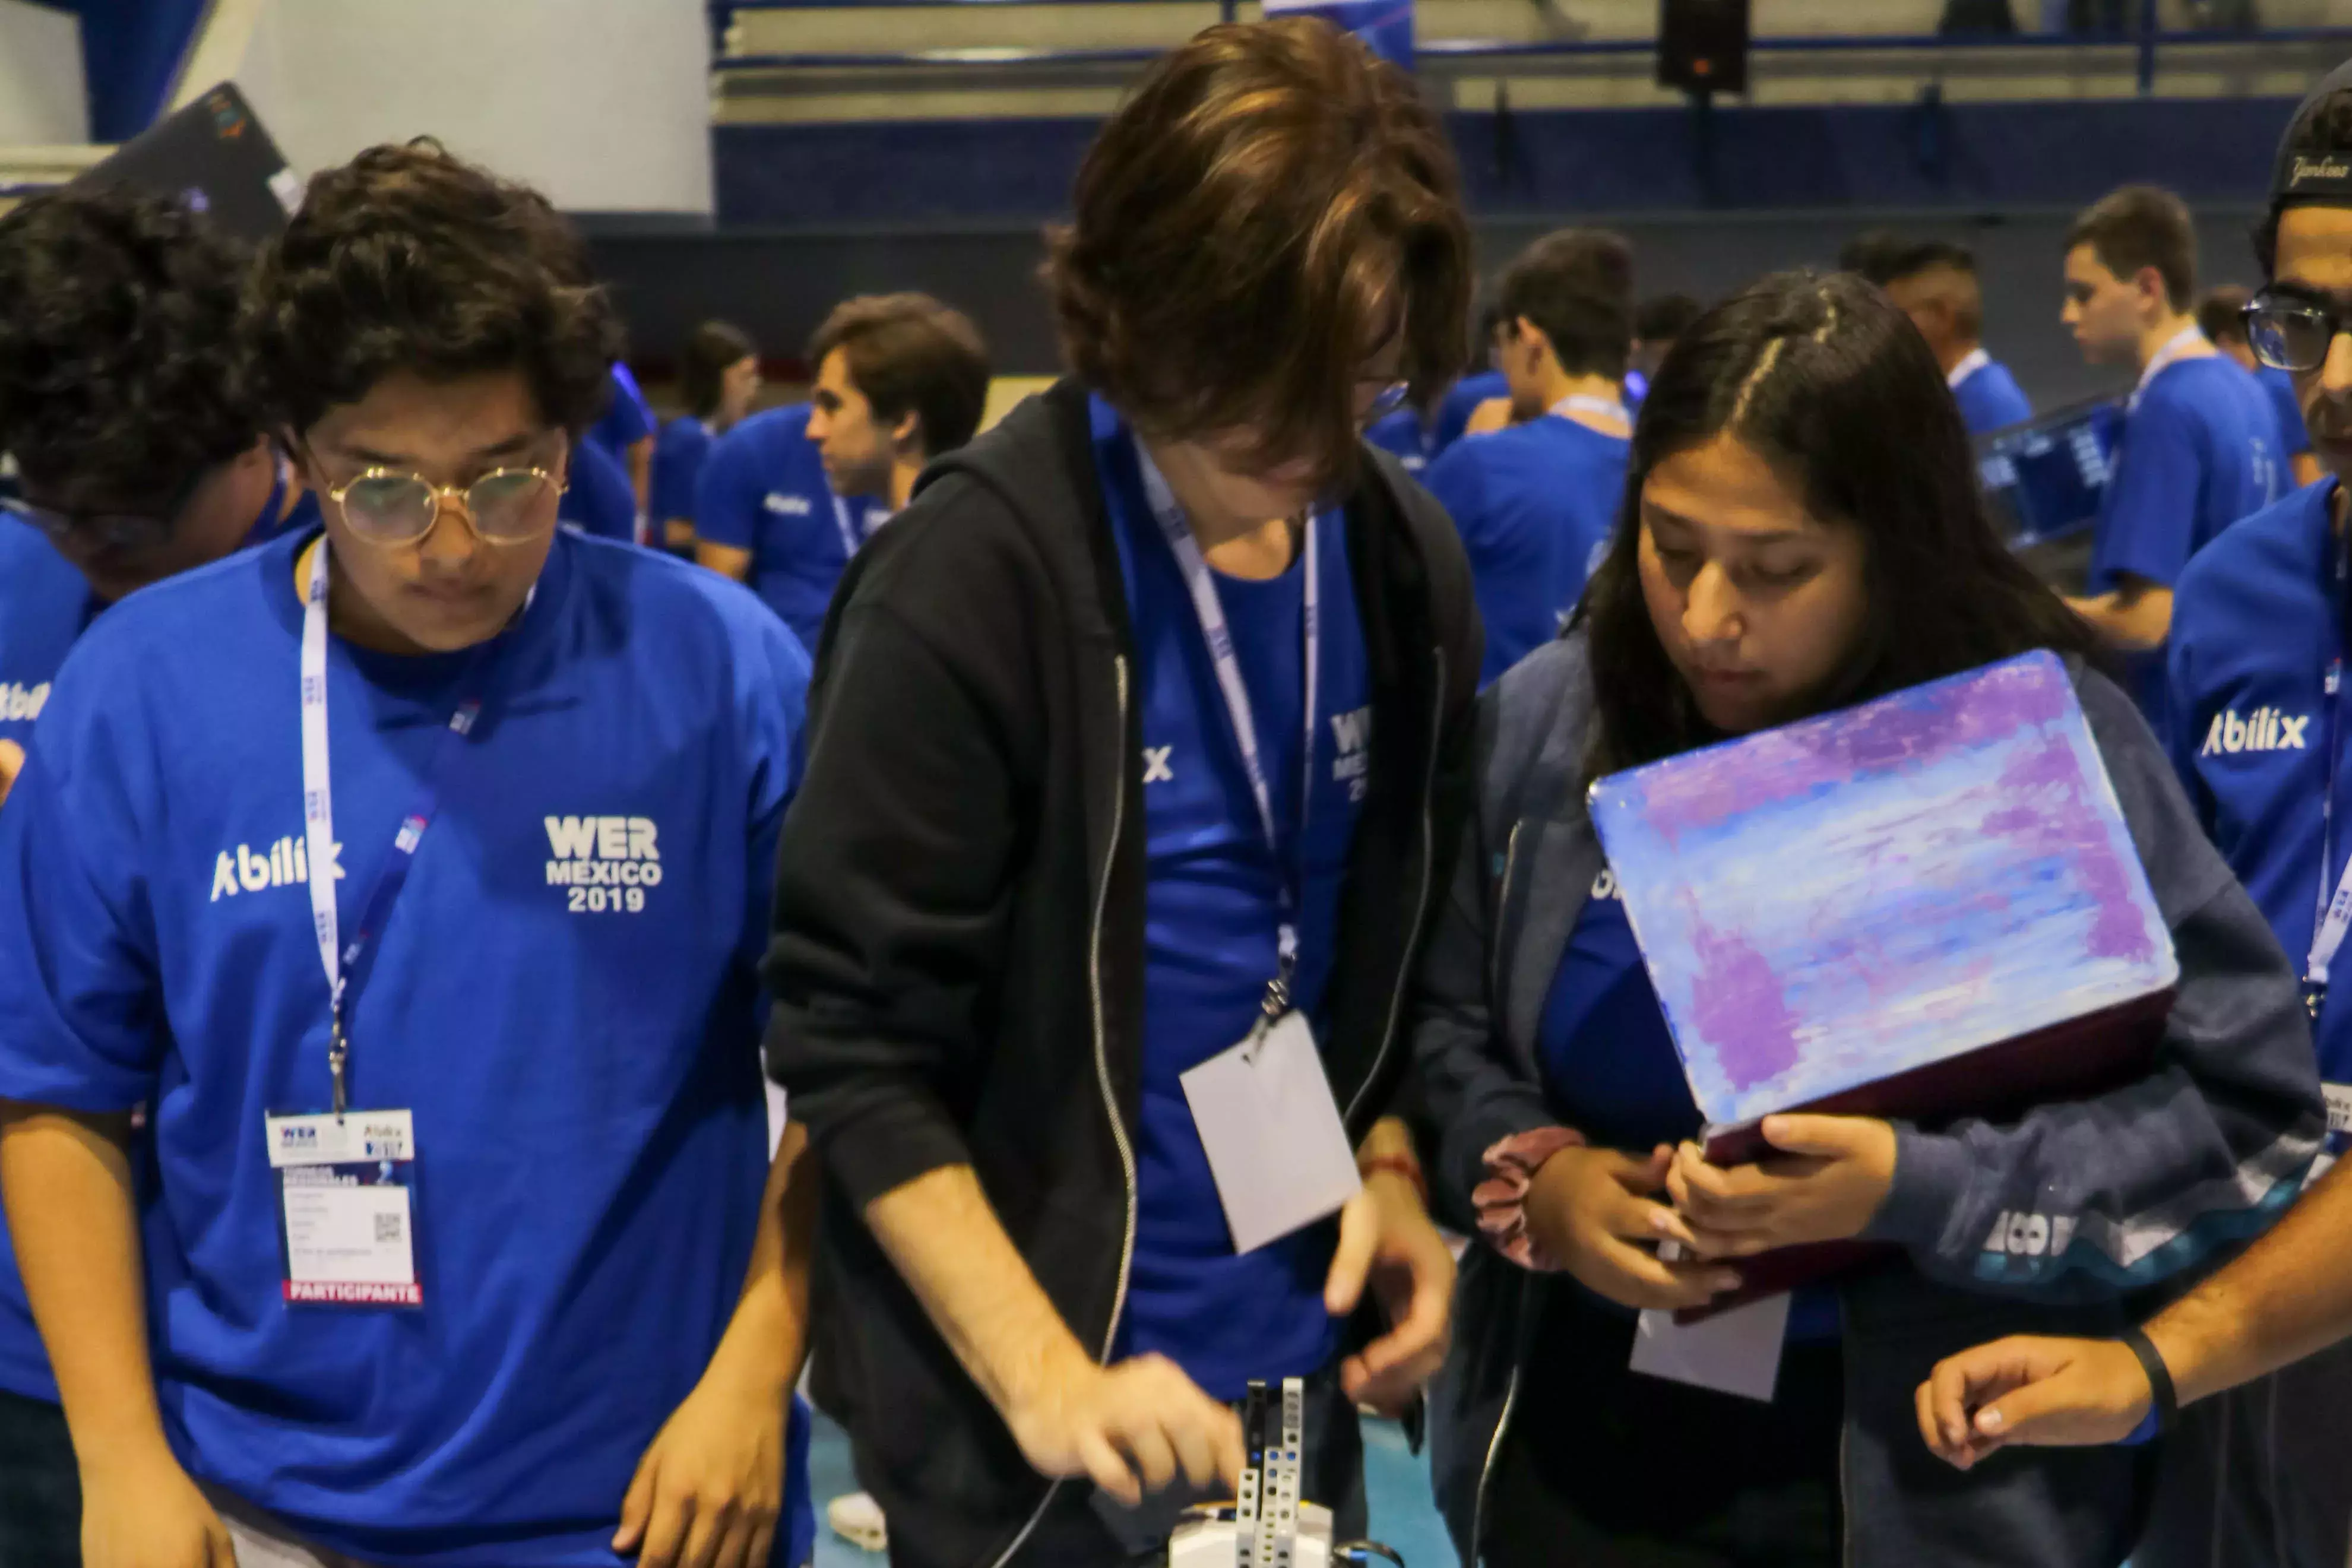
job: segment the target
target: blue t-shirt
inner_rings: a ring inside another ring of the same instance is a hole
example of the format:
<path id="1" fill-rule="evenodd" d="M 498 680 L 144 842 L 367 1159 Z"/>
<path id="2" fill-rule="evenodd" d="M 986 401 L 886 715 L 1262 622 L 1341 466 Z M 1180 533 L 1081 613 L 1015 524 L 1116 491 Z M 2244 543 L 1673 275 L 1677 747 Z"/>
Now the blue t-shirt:
<path id="1" fill-rule="evenodd" d="M 611 398 L 604 413 L 586 434 L 588 441 L 598 445 L 617 459 L 625 458 L 628 449 L 656 432 L 656 420 L 626 363 L 615 361 L 610 371 Z"/>
<path id="2" fill-rule="evenodd" d="M 1364 431 L 1366 442 L 1397 455 L 1405 471 L 1417 476 L 1422 476 L 1429 465 L 1434 440 L 1433 427 L 1424 423 L 1418 409 L 1406 408 L 1396 411 L 1375 422 Z"/>
<path id="3" fill-rule="evenodd" d="M 670 520 L 694 521 L 697 487 L 714 439 L 708 424 L 690 415 L 672 419 L 660 432 L 653 461 L 651 521 L 657 531 Z"/>
<path id="4" fill-rule="evenodd" d="M 1144 761 L 1146 963 L 1142 1082 L 1137 1148 L 1138 1219 L 1129 1291 L 1116 1354 L 1164 1354 L 1214 1398 L 1240 1398 L 1251 1379 L 1313 1375 L 1331 1363 L 1341 1326 L 1322 1305 L 1337 1228 L 1328 1220 L 1237 1257 L 1180 1076 L 1247 1037 L 1276 971 L 1280 885 L 1200 624 L 1177 564 L 1145 501 L 1133 443 L 1114 412 L 1095 402 L 1096 449 L 1130 603 Z M 1304 869 L 1296 1003 L 1320 1030 L 1337 932 L 1339 900 L 1368 778 L 1370 685 L 1340 512 L 1317 513 L 1321 631 L 1313 794 L 1300 843 L 1303 559 L 1274 580 L 1216 580 L 1254 716 L 1286 864 Z"/>
<path id="5" fill-rule="evenodd" d="M 2245 371 L 2224 356 L 2214 354 L 2174 362 L 2149 382 L 2126 415 L 2095 532 L 2088 585 L 2093 594 L 2111 591 L 2128 574 L 2173 589 L 2190 559 L 2232 524 L 2271 504 L 2282 492 L 2284 481 L 2275 418 L 2266 395 Z M 2162 737 L 2166 711 L 2163 655 L 2156 652 L 2132 660 L 2132 684 L 2142 712 Z"/>
<path id="6" fill-rule="evenodd" d="M 2198 817 L 2258 906 L 2300 974 L 2309 952 L 2322 885 L 2321 853 L 2330 724 L 2323 688 L 2326 666 L 2343 646 L 2330 513 L 2336 480 L 2315 484 L 2234 526 L 2190 564 L 2177 588 L 2169 648 L 2170 750 Z M 2331 985 L 2315 1030 L 2323 1081 L 2352 1086 L 2352 981 Z M 2333 890 L 2352 851 L 2352 768 L 2338 763 L 2336 827 L 2325 883 Z M 2338 752 L 2352 748 L 2352 721 L 2336 725 Z M 2340 1154 L 2345 1139 L 2332 1133 L 2330 1151 Z M 2331 1124 L 2340 1120 L 2331 1088 Z"/>
<path id="7" fill-rule="evenodd" d="M 745 420 L 713 444 L 698 487 L 695 512 L 698 538 L 751 553 L 750 585 L 814 653 L 832 596 L 852 552 L 887 518 L 887 509 L 869 501 L 836 497 L 830 487 L 816 444 L 806 436 L 812 409 L 804 403 L 773 409 Z"/>
<path id="8" fill-rule="evenodd" d="M 2032 420 L 2032 407 L 2006 365 L 1989 360 L 1966 377 L 1953 390 L 1966 425 L 1971 434 L 1985 434 Z"/>
<path id="9" fill-rule="evenodd" d="M 780 821 L 794 786 L 809 665 L 795 643 L 735 585 L 654 554 L 559 534 L 530 603 L 489 664 L 483 718 L 439 772 L 440 808 L 358 985 L 348 1019 L 354 1105 L 415 1112 L 418 1310 L 294 1307 L 283 1301 L 279 1208 L 263 1137 L 265 1112 L 326 1108 L 329 1005 L 294 845 L 303 839 L 295 563 L 304 538 L 289 538 L 143 591 L 106 613 L 66 660 L 0 833 L 0 1096 L 97 1113 L 146 1104 L 153 1183 L 142 1224 L 156 1380 L 167 1433 L 184 1465 L 334 1551 L 388 1564 L 609 1564 L 621 1501 L 643 1449 L 699 1377 L 740 1292 L 768 1163 L 757 982 Z M 328 678 L 337 870 L 347 923 L 390 849 L 476 655 L 394 658 L 331 641 Z"/>
<path id="10" fill-rule="evenodd" d="M 1430 457 L 1433 463 L 1465 434 L 1467 423 L 1481 403 L 1511 395 L 1507 379 L 1501 371 L 1490 371 L 1462 377 L 1443 397 L 1435 421 Z"/>
<path id="11" fill-rule="evenodd" d="M 624 544 L 636 543 L 636 504 L 629 476 L 619 460 L 593 443 L 583 442 L 571 455 L 569 483 L 559 502 L 559 521 L 572 530 Z"/>
<path id="12" fill-rule="evenodd" d="M 1612 873 L 1605 868 L 1597 877 L 1564 951 L 1538 1025 L 1538 1063 L 1548 1104 L 1562 1124 L 1577 1129 L 1594 1145 L 1644 1157 L 1660 1144 L 1673 1145 L 1697 1135 L 1704 1125 Z M 1835 1291 L 1822 1287 L 1798 1291 L 1788 1332 L 1795 1340 L 1834 1338 L 1841 1330 Z M 1631 1314 L 1631 1311 L 1593 1296 L 1603 1307 Z"/>
<path id="13" fill-rule="evenodd" d="M 69 650 L 100 609 L 81 572 L 62 556 L 38 528 L 11 514 L 0 514 L 0 740 L 28 747 L 34 723 L 47 704 L 53 679 Z"/>
<path id="14" fill-rule="evenodd" d="M 2264 365 L 2254 372 L 2256 380 L 2271 401 L 2279 426 L 2282 452 L 2291 458 L 2314 450 L 2290 371 Z"/>
<path id="15" fill-rule="evenodd" d="M 1579 601 L 1593 567 L 1606 551 L 1623 495 L 1631 442 L 1549 413 L 1515 427 L 1460 442 L 1433 465 L 1426 483 L 1450 514 L 1462 536 L 1486 635 L 1481 685 L 1488 685 L 1538 647 L 1554 639 Z"/>

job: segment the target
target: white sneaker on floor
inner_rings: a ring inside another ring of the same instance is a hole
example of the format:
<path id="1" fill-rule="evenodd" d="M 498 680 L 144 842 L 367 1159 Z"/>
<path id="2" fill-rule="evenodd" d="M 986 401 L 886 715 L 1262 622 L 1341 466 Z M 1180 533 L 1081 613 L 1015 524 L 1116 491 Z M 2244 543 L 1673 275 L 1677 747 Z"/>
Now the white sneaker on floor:
<path id="1" fill-rule="evenodd" d="M 885 1518 L 878 1505 L 869 1494 L 859 1492 L 834 1499 L 827 1506 L 826 1513 L 828 1523 L 835 1533 L 866 1552 L 879 1553 L 887 1551 L 887 1531 Z"/>

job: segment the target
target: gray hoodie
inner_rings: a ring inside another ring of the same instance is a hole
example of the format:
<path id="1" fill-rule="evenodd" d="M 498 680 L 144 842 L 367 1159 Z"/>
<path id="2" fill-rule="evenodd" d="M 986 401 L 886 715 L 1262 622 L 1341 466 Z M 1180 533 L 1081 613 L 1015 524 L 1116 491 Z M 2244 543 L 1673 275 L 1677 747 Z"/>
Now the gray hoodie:
<path id="1" fill-rule="evenodd" d="M 1964 1475 L 1930 1456 L 1916 1434 L 1914 1391 L 1937 1359 L 2011 1333 L 2105 1335 L 2220 1260 L 2213 1254 L 2269 1224 L 2294 1199 L 2326 1128 L 2307 1020 L 2289 959 L 2198 825 L 2162 753 L 2127 697 L 2098 674 L 2074 669 L 2078 695 L 2179 955 L 2179 991 L 2152 1072 L 2094 1100 L 2042 1105 L 2011 1124 L 1965 1119 L 1934 1132 L 1899 1124 L 1894 1186 L 1865 1235 L 1903 1248 L 1910 1266 L 1859 1273 L 1841 1285 L 1846 1396 L 1843 1476 L 1847 1568 L 1990 1563 L 2108 1568 L 2127 1553 L 2137 1523 L 2142 1449 L 2013 1449 Z M 1486 1176 L 1484 1151 L 1511 1134 L 1559 1124 L 1541 1091 L 1535 1046 L 1543 1003 L 1603 856 L 1585 812 L 1583 759 L 1593 708 L 1587 644 L 1580 633 L 1536 653 L 1481 697 L 1477 735 L 1478 804 L 1420 973 L 1414 1066 L 1441 1218 L 1475 1235 L 1470 1192 Z M 1530 1274 L 1479 1242 L 1464 1260 L 1453 1353 L 1433 1394 L 1432 1437 L 1438 1500 L 1468 1564 L 1488 1474 L 1507 1421 L 1575 1418 L 1571 1412 L 1512 1409 L 1528 1336 L 1543 1322 L 1543 1291 L 1580 1289 L 1567 1277 Z"/>

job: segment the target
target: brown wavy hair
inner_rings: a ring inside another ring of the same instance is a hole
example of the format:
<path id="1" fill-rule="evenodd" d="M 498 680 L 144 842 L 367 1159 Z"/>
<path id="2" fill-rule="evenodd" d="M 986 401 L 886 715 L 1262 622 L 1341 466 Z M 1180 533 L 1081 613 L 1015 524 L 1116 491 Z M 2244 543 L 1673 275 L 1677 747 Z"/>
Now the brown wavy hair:
<path id="1" fill-rule="evenodd" d="M 1247 427 L 1267 464 L 1311 457 L 1328 482 L 1348 477 L 1357 455 L 1356 384 L 1367 358 L 1401 331 L 1402 376 L 1423 399 L 1455 374 L 1465 357 L 1473 256 L 1454 160 L 1440 122 L 1408 77 L 1322 19 L 1289 16 L 1274 22 L 1213 26 L 1156 63 L 1096 139 L 1077 174 L 1073 224 L 1049 232 L 1045 277 L 1068 366 L 1141 428 L 1171 440 Z"/>

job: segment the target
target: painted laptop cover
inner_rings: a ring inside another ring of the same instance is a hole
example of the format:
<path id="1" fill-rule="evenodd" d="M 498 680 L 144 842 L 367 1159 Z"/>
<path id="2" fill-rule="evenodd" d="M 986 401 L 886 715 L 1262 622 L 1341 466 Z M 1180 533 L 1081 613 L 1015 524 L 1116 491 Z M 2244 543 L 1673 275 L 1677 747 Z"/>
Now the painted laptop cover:
<path id="1" fill-rule="evenodd" d="M 2037 653 L 1602 779 L 1591 787 L 1591 809 L 1718 1164 L 1755 1159 L 1765 1148 L 1755 1124 L 1769 1113 L 1801 1110 L 1897 1117 L 1929 1124 L 2099 1092 L 2146 1072 L 2179 978 L 2174 948 L 2063 664 Z"/>

